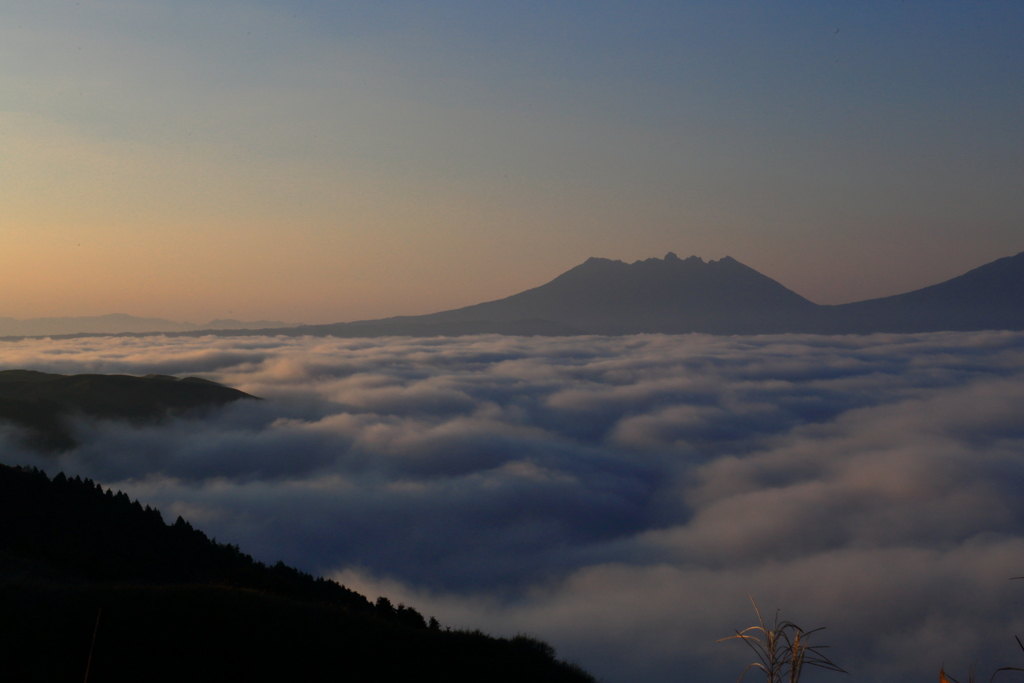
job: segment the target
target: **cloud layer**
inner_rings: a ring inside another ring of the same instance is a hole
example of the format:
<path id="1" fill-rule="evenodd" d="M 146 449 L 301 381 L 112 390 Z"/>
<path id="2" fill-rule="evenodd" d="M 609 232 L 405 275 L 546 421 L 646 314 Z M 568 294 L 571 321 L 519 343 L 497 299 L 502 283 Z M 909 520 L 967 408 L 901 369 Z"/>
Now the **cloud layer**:
<path id="1" fill-rule="evenodd" d="M 23 452 L 8 439 L 2 460 L 94 477 L 270 562 L 278 559 L 331 576 L 373 597 L 385 593 L 455 626 L 537 634 L 608 681 L 728 680 L 741 672 L 748 656 L 739 644 L 714 642 L 753 622 L 748 596 L 808 628 L 825 625 L 831 656 L 861 681 L 933 681 L 940 665 L 961 675 L 976 657 L 980 673 L 1023 662 L 1011 636 L 1024 633 L 1024 586 L 1007 580 L 1024 570 L 1024 334 L 990 332 L 858 337 L 777 336 L 728 338 L 696 335 L 532 339 L 486 336 L 455 339 L 88 339 L 7 343 L 0 347 L 0 367 L 63 372 L 200 375 L 269 399 L 232 405 L 211 418 L 139 428 L 117 423 L 77 423 L 81 448 L 56 458 Z"/>

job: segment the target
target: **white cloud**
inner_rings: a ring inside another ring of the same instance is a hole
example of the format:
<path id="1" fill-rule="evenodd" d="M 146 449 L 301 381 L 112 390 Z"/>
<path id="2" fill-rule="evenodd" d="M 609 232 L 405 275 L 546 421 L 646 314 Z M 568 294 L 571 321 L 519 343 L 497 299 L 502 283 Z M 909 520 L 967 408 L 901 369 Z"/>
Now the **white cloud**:
<path id="1" fill-rule="evenodd" d="M 978 656 L 980 671 L 1019 662 L 1012 636 L 1024 632 L 1024 587 L 1006 580 L 1024 571 L 1024 337 L 1011 332 L 928 335 L 712 337 L 698 335 L 532 339 L 489 336 L 454 339 L 176 338 L 22 341 L 0 346 L 0 365 L 59 372 L 201 375 L 265 397 L 265 402 L 234 404 L 206 420 L 178 420 L 155 426 L 78 422 L 81 448 L 55 458 L 6 449 L 5 460 L 90 476 L 177 515 L 269 562 L 281 559 L 311 571 L 333 574 L 359 590 L 407 602 L 451 625 L 538 634 L 609 681 L 717 678 L 739 675 L 746 653 L 715 641 L 752 621 L 747 595 L 809 628 L 823 625 L 835 659 L 863 681 L 933 681 L 940 665 L 961 673 Z"/>

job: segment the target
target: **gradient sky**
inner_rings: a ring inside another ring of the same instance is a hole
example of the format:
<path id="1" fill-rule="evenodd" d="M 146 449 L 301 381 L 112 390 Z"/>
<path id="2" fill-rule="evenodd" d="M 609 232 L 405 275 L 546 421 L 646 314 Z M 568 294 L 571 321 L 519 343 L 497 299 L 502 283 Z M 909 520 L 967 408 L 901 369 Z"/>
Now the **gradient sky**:
<path id="1" fill-rule="evenodd" d="M 430 312 L 508 295 L 542 283 L 591 256 L 634 260 L 674 252 L 715 259 L 729 254 L 818 303 L 836 303 L 908 291 L 1024 249 L 1024 4 L 1013 2 L 524 2 L 198 2 L 191 0 L 0 1 L 0 316 L 28 317 L 125 313 L 203 322 L 216 317 L 324 322 Z"/>

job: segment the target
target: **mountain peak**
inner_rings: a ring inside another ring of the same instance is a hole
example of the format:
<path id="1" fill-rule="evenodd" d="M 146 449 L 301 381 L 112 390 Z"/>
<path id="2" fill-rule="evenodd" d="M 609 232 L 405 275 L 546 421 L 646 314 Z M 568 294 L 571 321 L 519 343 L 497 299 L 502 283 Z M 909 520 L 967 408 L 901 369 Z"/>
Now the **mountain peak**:
<path id="1" fill-rule="evenodd" d="M 654 257 L 636 260 L 631 265 L 637 266 L 641 264 L 677 266 L 683 264 L 688 264 L 693 265 L 700 264 L 704 264 L 704 260 L 694 254 L 685 259 L 680 259 L 676 253 L 669 251 L 663 259 Z"/>
<path id="2" fill-rule="evenodd" d="M 529 320 L 554 322 L 585 333 L 604 334 L 712 332 L 730 334 L 785 330 L 795 317 L 805 315 L 814 305 L 776 282 L 730 258 L 707 262 L 695 255 L 682 260 L 672 251 L 662 258 L 654 257 L 629 263 L 601 258 L 590 258 L 545 284 L 507 298 L 425 316 L 422 320 L 436 325 L 485 321 L 491 325 L 517 323 Z"/>

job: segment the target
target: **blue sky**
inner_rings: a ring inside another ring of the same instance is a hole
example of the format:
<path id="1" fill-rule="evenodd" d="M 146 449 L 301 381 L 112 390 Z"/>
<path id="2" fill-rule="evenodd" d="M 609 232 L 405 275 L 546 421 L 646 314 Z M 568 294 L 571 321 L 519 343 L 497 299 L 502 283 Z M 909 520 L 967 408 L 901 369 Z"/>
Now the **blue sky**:
<path id="1" fill-rule="evenodd" d="M 821 304 L 905 292 L 1023 249 L 1024 113 L 1024 7 L 1011 3 L 922 2 L 510 3 L 86 2 L 0 3 L 0 199 L 8 208 L 0 223 L 7 240 L 0 283 L 11 293 L 0 314 L 19 317 L 120 312 L 195 320 L 228 317 L 324 322 L 444 309 L 510 294 L 542 283 L 592 255 L 630 260 L 674 252 L 716 259 L 729 254 Z"/>

